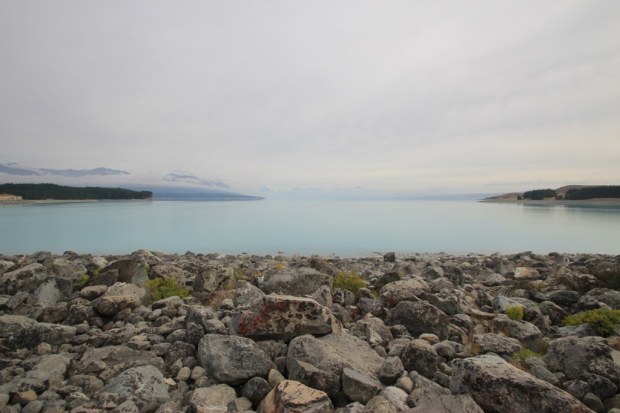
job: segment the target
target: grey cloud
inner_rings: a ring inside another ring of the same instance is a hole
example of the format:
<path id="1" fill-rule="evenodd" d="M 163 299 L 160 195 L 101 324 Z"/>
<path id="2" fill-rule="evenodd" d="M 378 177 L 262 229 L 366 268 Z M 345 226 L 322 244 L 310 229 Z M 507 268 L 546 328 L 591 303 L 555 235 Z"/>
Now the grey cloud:
<path id="1" fill-rule="evenodd" d="M 16 166 L 16 163 L 10 163 L 7 165 L 0 164 L 0 173 L 8 174 L 9 175 L 21 176 L 36 175 L 40 174 L 35 171 L 30 169 L 20 168 Z"/>
<path id="2" fill-rule="evenodd" d="M 207 180 L 198 177 L 193 175 L 185 174 L 171 173 L 165 176 L 165 180 L 171 182 L 183 183 L 204 186 L 210 187 L 225 188 L 230 188 L 227 184 L 221 181 Z"/>
<path id="3" fill-rule="evenodd" d="M 111 176 L 126 175 L 130 175 L 128 171 L 109 169 L 111 168 L 98 167 L 100 168 L 78 170 L 72 169 L 49 169 L 43 168 L 39 170 L 48 175 L 70 177 L 75 177 L 100 176 Z"/>

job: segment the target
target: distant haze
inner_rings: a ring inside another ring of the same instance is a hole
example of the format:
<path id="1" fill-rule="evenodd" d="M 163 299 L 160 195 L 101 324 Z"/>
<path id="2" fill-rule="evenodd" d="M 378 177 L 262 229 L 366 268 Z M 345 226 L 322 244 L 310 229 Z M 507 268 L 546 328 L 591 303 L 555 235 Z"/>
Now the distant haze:
<path id="1" fill-rule="evenodd" d="M 75 0 L 2 0 L 0 6 L 0 182 L 57 181 L 61 183 L 179 185 L 264 195 L 271 193 L 332 193 L 397 194 L 496 193 L 575 184 L 619 184 L 620 180 L 620 6 L 619 0 L 479 1 L 207 1 L 114 0 L 95 2 Z"/>

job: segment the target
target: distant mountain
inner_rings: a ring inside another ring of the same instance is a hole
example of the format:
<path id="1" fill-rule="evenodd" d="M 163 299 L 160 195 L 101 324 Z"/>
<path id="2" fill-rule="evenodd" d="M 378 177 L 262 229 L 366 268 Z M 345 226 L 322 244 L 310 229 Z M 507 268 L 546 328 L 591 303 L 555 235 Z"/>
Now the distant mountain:
<path id="1" fill-rule="evenodd" d="M 0 173 L 16 176 L 51 176 L 74 177 L 99 176 L 107 176 L 130 175 L 128 171 L 109 169 L 111 168 L 100 167 L 92 169 L 83 169 L 79 170 L 71 169 L 29 168 L 18 167 L 14 165 L 8 165 L 0 164 Z"/>
<path id="2" fill-rule="evenodd" d="M 266 198 L 262 197 L 246 195 L 218 190 L 187 187 L 161 186 L 150 185 L 129 185 L 128 188 L 138 191 L 149 191 L 153 193 L 153 199 L 160 200 L 262 200 Z"/>

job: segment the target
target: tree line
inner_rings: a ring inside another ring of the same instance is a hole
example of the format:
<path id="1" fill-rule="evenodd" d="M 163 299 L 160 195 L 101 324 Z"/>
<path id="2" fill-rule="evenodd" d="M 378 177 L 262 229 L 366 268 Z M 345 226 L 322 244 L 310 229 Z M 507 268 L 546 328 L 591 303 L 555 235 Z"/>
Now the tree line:
<path id="1" fill-rule="evenodd" d="M 565 199 L 570 200 L 582 200 L 596 198 L 620 198 L 620 186 L 616 185 L 612 185 L 608 186 L 599 186 L 587 187 L 571 189 L 566 192 Z"/>
<path id="2" fill-rule="evenodd" d="M 89 187 L 72 187 L 46 183 L 44 184 L 0 184 L 0 193 L 15 195 L 21 196 L 24 200 L 45 200 L 49 199 L 58 200 L 95 200 L 99 199 L 114 200 L 143 199 L 150 199 L 154 194 L 150 191 L 137 191 L 121 188 Z"/>

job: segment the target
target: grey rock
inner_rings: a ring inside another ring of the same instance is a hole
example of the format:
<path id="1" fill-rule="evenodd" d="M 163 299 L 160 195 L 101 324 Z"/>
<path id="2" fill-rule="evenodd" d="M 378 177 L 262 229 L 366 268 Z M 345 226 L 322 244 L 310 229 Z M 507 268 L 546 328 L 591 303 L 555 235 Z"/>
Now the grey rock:
<path id="1" fill-rule="evenodd" d="M 414 275 L 413 277 L 403 280 L 392 282 L 386 285 L 380 289 L 380 297 L 382 302 L 385 307 L 392 308 L 402 301 L 416 301 L 425 293 L 430 293 L 430 288 L 426 281 L 420 277 Z"/>
<path id="2" fill-rule="evenodd" d="M 381 391 L 379 395 L 386 400 L 398 411 L 405 411 L 408 407 L 407 403 L 408 394 L 399 388 L 392 386 L 388 386 Z"/>
<path id="3" fill-rule="evenodd" d="M 311 295 L 322 286 L 325 285 L 331 288 L 332 278 L 328 275 L 311 268 L 286 268 L 266 276 L 264 281 L 260 286 L 263 291 L 268 294 L 272 293 L 284 295 L 301 296 Z"/>
<path id="4" fill-rule="evenodd" d="M 491 322 L 494 330 L 507 336 L 516 339 L 522 343 L 528 348 L 537 352 L 543 352 L 545 345 L 542 332 L 534 324 L 524 321 L 512 320 L 503 314 L 501 314 Z"/>
<path id="5" fill-rule="evenodd" d="M 516 339 L 499 335 L 492 333 L 488 333 L 486 334 L 477 334 L 473 336 L 473 342 L 478 345 L 482 354 L 491 352 L 501 356 L 511 356 L 512 354 L 521 350 L 521 343 Z"/>
<path id="6" fill-rule="evenodd" d="M 134 258 L 115 261 L 103 269 L 102 272 L 113 270 L 118 271 L 118 281 L 124 283 L 130 283 L 137 286 L 143 286 L 148 279 L 148 275 L 147 271 L 148 265 L 142 257 L 136 257 Z"/>
<path id="7" fill-rule="evenodd" d="M 455 394 L 470 394 L 485 412 L 515 413 L 520 412 L 549 412 L 570 411 L 574 413 L 587 413 L 591 411 L 574 397 L 544 381 L 535 378 L 509 364 L 499 357 L 491 355 L 485 355 L 477 357 L 453 361 L 454 372 L 452 379 L 451 391 Z"/>
<path id="8" fill-rule="evenodd" d="M 226 413 L 228 410 L 228 405 L 236 400 L 236 393 L 233 388 L 225 384 L 219 384 L 207 387 L 198 388 L 194 391 L 190 400 L 190 404 L 195 412 L 206 413 Z"/>
<path id="9" fill-rule="evenodd" d="M 618 367 L 611 356 L 612 350 L 601 337 L 563 337 L 550 342 L 548 350 L 544 357 L 545 362 L 550 371 L 564 373 L 568 379 L 584 379 L 584 373 L 592 373 L 605 377 L 614 383 L 618 383 L 619 373 Z"/>
<path id="10" fill-rule="evenodd" d="M 44 342 L 53 345 L 59 345 L 72 342 L 70 341 L 76 336 L 76 329 L 75 327 L 49 323 L 36 323 L 16 332 L 9 340 L 9 345 L 15 348 L 33 348 Z"/>
<path id="11" fill-rule="evenodd" d="M 387 400 L 381 396 L 377 395 L 370 400 L 363 409 L 363 413 L 397 413 L 396 408 Z"/>
<path id="12" fill-rule="evenodd" d="M 292 359 L 288 365 L 288 373 L 289 379 L 298 381 L 312 388 L 326 392 L 331 397 L 335 397 L 336 393 L 340 390 L 340 376 L 330 372 L 315 367 L 309 363 L 299 360 Z"/>
<path id="13" fill-rule="evenodd" d="M 122 345 L 118 346 L 109 346 L 98 348 L 91 347 L 87 348 L 78 361 L 72 365 L 73 369 L 76 374 L 94 374 L 103 380 L 107 380 L 132 367 L 151 365 L 163 371 L 164 367 L 163 359 L 149 351 L 142 351 L 134 350 Z"/>
<path id="14" fill-rule="evenodd" d="M 258 406 L 260 403 L 272 389 L 268 381 L 261 377 L 253 377 L 243 386 L 242 391 L 242 395 L 251 401 L 252 405 Z"/>
<path id="15" fill-rule="evenodd" d="M 383 363 L 379 372 L 379 378 L 381 382 L 387 385 L 393 384 L 402 374 L 404 371 L 404 367 L 400 357 L 391 357 L 386 357 Z"/>
<path id="16" fill-rule="evenodd" d="M 405 411 L 408 413 L 485 413 L 470 395 L 446 395 L 430 393 L 419 400 L 415 408 Z"/>
<path id="17" fill-rule="evenodd" d="M 147 294 L 145 289 L 133 284 L 123 283 L 119 282 L 109 287 L 105 294 L 92 302 L 93 307 L 102 315 L 114 315 L 126 308 L 132 309 L 138 307 L 143 304 Z"/>
<path id="18" fill-rule="evenodd" d="M 430 379 L 434 376 L 438 368 L 438 356 L 433 346 L 424 340 L 416 339 L 410 342 L 401 355 L 402 364 L 407 371 L 415 371 Z"/>
<path id="19" fill-rule="evenodd" d="M 310 335 L 298 336 L 289 343 L 286 363 L 289 370 L 295 370 L 294 361 L 304 361 L 320 369 L 340 376 L 344 368 L 347 367 L 369 376 L 376 378 L 384 360 L 365 342 L 345 332 L 332 334 L 319 338 Z"/>
<path id="20" fill-rule="evenodd" d="M 266 377 L 270 369 L 275 368 L 275 364 L 270 359 L 267 354 L 260 350 L 252 340 L 243 337 L 212 334 L 206 334 L 198 345 L 198 358 L 201 366 L 205 368 L 208 375 L 221 383 L 232 384 L 240 384 L 255 376 Z"/>
<path id="21" fill-rule="evenodd" d="M 40 400 L 33 400 L 28 403 L 22 408 L 21 413 L 38 413 L 42 411 L 45 406 L 45 402 L 44 402 Z"/>
<path id="22" fill-rule="evenodd" d="M 257 287 L 246 281 L 238 281 L 236 286 L 234 298 L 233 297 L 234 306 L 241 309 L 248 309 L 260 304 L 262 300 L 265 295 L 262 290 Z"/>
<path id="23" fill-rule="evenodd" d="M 383 386 L 378 380 L 348 368 L 344 368 L 342 376 L 342 389 L 345 395 L 352 401 L 356 401 L 365 404 L 382 390 Z"/>
<path id="24" fill-rule="evenodd" d="M 583 401 L 583 402 L 586 406 L 592 410 L 597 413 L 604 413 L 608 410 L 606 410 L 604 405 L 600 398 L 596 395 L 592 393 L 589 393 L 584 396 Z"/>
<path id="25" fill-rule="evenodd" d="M 164 403 L 170 399 L 170 396 L 162 374 L 156 367 L 149 365 L 133 367 L 124 371 L 116 377 L 112 378 L 104 388 L 98 393 L 101 395 L 105 393 L 114 394 L 122 401 L 131 400 L 135 405 L 141 409 L 150 404 L 154 403 L 159 404 Z"/>
<path id="26" fill-rule="evenodd" d="M 389 311 L 386 322 L 387 325 L 404 325 L 412 336 L 417 336 L 423 333 L 431 333 L 436 335 L 443 340 L 447 339 L 449 335 L 449 318 L 445 313 L 432 305 L 424 301 L 402 301 Z"/>

